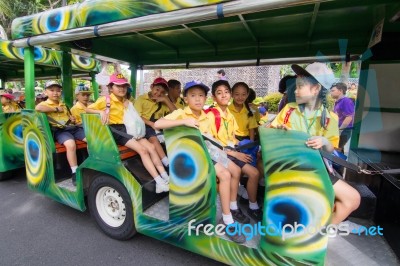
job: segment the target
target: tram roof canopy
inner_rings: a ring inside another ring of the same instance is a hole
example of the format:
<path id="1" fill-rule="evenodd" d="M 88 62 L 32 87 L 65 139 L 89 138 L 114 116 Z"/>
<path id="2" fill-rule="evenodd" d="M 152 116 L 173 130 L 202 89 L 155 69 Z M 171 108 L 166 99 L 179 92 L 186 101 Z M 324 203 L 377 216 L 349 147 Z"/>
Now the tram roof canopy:
<path id="1" fill-rule="evenodd" d="M 380 29 L 377 25 L 382 22 L 382 42 L 400 42 L 400 4 L 398 0 L 333 0 L 329 1 L 299 0 L 206 1 L 197 1 L 200 6 L 191 6 L 192 1 L 142 1 L 126 0 L 122 1 L 100 0 L 91 0 L 75 5 L 52 10 L 26 17 L 17 18 L 13 21 L 12 34 L 15 46 L 41 45 L 62 48 L 69 48 L 78 53 L 94 54 L 99 58 L 111 61 L 115 60 L 145 67 L 160 66 L 167 67 L 171 65 L 184 67 L 203 66 L 213 66 L 212 62 L 239 60 L 234 65 L 249 65 L 321 60 L 327 55 L 327 60 L 342 59 L 346 51 L 356 58 L 367 50 L 373 33 L 379 33 Z M 385 57 L 386 49 L 373 51 Z"/>
<path id="2" fill-rule="evenodd" d="M 13 47 L 10 41 L 0 39 L 0 78 L 8 81 L 24 79 L 24 72 L 23 49 Z M 35 47 L 34 53 L 36 66 L 35 71 L 35 76 L 39 78 L 53 78 L 61 75 L 62 55 L 60 51 L 39 47 Z M 101 64 L 98 60 L 77 55 L 72 55 L 72 71 L 74 76 L 88 76 L 87 72 L 100 72 Z"/>

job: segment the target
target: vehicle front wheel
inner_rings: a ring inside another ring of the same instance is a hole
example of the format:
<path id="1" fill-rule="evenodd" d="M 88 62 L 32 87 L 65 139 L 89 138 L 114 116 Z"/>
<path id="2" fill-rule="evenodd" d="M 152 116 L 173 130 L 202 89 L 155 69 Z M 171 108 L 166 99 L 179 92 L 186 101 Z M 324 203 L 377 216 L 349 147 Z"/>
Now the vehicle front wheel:
<path id="1" fill-rule="evenodd" d="M 136 234 L 136 230 L 134 222 L 133 212 L 131 199 L 125 187 L 117 180 L 109 176 L 99 176 L 90 185 L 88 196 L 88 204 L 91 215 L 95 220 L 100 229 L 106 234 L 111 237 L 118 240 L 128 240 Z"/>

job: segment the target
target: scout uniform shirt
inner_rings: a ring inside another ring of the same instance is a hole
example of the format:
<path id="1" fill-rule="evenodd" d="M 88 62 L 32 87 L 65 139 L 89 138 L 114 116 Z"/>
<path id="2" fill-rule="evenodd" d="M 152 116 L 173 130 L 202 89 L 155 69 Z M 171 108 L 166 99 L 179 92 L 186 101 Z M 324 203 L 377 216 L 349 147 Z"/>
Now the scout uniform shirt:
<path id="1" fill-rule="evenodd" d="M 3 113 L 19 112 L 21 111 L 20 107 L 16 104 L 12 103 L 9 104 L 4 106 L 2 106 Z"/>
<path id="2" fill-rule="evenodd" d="M 125 108 L 124 103 L 118 100 L 115 95 L 111 93 L 109 97 L 110 97 L 110 101 L 109 120 L 109 124 L 124 124 L 123 120 L 124 116 L 124 112 Z M 89 109 L 99 110 L 102 111 L 106 109 L 106 105 L 107 101 L 105 96 L 98 98 L 96 102 L 92 104 L 87 107 Z"/>
<path id="3" fill-rule="evenodd" d="M 85 106 L 81 103 L 78 101 L 71 109 L 71 113 L 76 119 L 76 124 L 78 125 L 82 124 L 82 120 L 81 115 L 82 113 L 86 113 L 86 106 Z"/>
<path id="4" fill-rule="evenodd" d="M 277 127 L 277 125 L 284 124 L 285 118 L 287 116 L 290 109 L 294 109 L 290 114 L 286 124 L 289 128 L 295 130 L 309 133 L 312 136 L 323 136 L 328 139 L 335 148 L 337 148 L 339 143 L 339 137 L 338 120 L 337 115 L 331 112 L 327 112 L 327 118 L 329 118 L 329 122 L 326 130 L 322 127 L 320 122 L 323 105 L 317 110 L 315 112 L 311 113 L 309 117 L 305 117 L 303 113 L 299 109 L 298 105 L 295 103 L 288 103 L 281 111 L 274 120 L 271 124 L 272 127 Z"/>
<path id="5" fill-rule="evenodd" d="M 211 122 L 204 111 L 202 111 L 200 117 L 197 117 L 188 106 L 183 109 L 179 109 L 175 110 L 170 114 L 164 117 L 165 119 L 170 120 L 180 120 L 189 118 L 193 118 L 199 122 L 199 129 L 201 133 L 205 134 L 209 132 L 210 130 Z"/>
<path id="6" fill-rule="evenodd" d="M 59 123 L 59 124 L 49 121 L 50 125 L 54 127 L 63 128 L 62 124 L 63 125 L 65 125 L 69 119 L 69 115 L 68 110 L 63 102 L 58 101 L 60 102 L 57 103 L 49 99 L 38 104 L 38 106 L 46 106 L 54 109 L 54 112 L 48 112 L 45 114 L 49 117 L 50 117 Z M 62 107 L 63 111 L 64 112 L 56 112 L 55 107 L 56 109 L 56 107 L 61 109 Z"/>
<path id="7" fill-rule="evenodd" d="M 221 142 L 223 146 L 231 146 L 236 145 L 238 141 L 235 137 L 235 133 L 238 129 L 238 126 L 234 117 L 230 112 L 228 108 L 226 109 L 226 113 L 223 112 L 219 106 L 213 107 L 218 110 L 220 114 L 221 120 L 220 126 L 218 132 L 217 130 L 215 118 L 213 112 L 208 112 L 207 115 L 210 120 L 211 124 L 211 132 L 212 136 Z"/>
<path id="8" fill-rule="evenodd" d="M 235 118 L 236 122 L 238 125 L 238 129 L 235 133 L 235 135 L 242 137 L 249 137 L 249 129 L 253 129 L 258 127 L 254 114 L 250 117 L 248 116 L 248 112 L 249 112 L 245 106 L 239 111 L 237 111 L 233 103 L 228 106 L 228 108 L 231 113 Z"/>
<path id="9" fill-rule="evenodd" d="M 149 97 L 149 92 L 138 97 L 135 102 L 134 106 L 137 111 L 139 115 L 149 120 L 152 116 L 154 114 L 153 119 L 154 117 L 154 121 L 162 117 L 169 113 L 170 113 L 170 109 L 164 104 L 155 102 Z M 159 103 L 161 106 L 159 109 Z"/>

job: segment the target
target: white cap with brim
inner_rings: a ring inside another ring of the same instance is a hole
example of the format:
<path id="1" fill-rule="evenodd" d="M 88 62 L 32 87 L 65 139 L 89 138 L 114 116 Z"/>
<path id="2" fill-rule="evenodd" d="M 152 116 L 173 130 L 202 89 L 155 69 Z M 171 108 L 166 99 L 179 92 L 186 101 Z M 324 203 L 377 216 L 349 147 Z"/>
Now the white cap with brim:
<path id="1" fill-rule="evenodd" d="M 329 68 L 328 68 L 326 64 L 317 62 L 310 64 L 305 68 L 305 69 L 300 66 L 295 64 L 291 66 L 293 70 L 297 75 L 301 76 L 312 77 L 318 82 L 325 88 L 330 89 L 335 80 L 334 77 L 333 71 Z"/>
<path id="2" fill-rule="evenodd" d="M 52 86 L 56 86 L 60 88 L 62 88 L 62 87 L 57 81 L 51 80 L 53 81 L 47 81 L 45 84 L 45 89 L 46 89 Z"/>

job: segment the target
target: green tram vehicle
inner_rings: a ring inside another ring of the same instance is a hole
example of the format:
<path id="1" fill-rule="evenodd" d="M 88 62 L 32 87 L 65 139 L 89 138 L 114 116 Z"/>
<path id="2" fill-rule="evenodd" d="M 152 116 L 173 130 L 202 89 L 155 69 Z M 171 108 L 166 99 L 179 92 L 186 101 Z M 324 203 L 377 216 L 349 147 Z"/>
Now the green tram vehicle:
<path id="1" fill-rule="evenodd" d="M 63 73 L 61 68 L 64 56 L 62 51 L 40 47 L 34 47 L 33 54 L 35 65 L 35 71 L 34 75 L 36 79 L 63 78 L 66 74 L 70 79 L 71 75 L 76 78 L 92 76 L 100 71 L 100 61 L 95 59 L 90 58 L 74 54 L 69 56 L 67 60 L 72 63 L 72 69 L 70 73 Z M 14 170 L 24 167 L 23 138 L 22 133 L 21 112 L 9 113 L 3 113 L 0 108 L 0 180 L 6 179 L 12 176 Z M 24 49 L 13 47 L 11 41 L 0 39 L 0 79 L 2 84 L 8 81 L 24 80 Z M 27 93 L 28 98 L 34 99 L 35 95 L 35 91 L 28 90 Z"/>
<path id="2" fill-rule="evenodd" d="M 226 1 L 213 0 L 189 1 L 107 1 L 94 0 L 15 19 L 12 25 L 13 46 L 24 49 L 26 90 L 34 91 L 34 46 L 40 45 L 74 53 L 88 53 L 110 62 L 125 62 L 132 70 L 131 83 L 135 91 L 136 70 L 143 68 L 186 68 L 226 64 L 232 66 L 340 61 L 346 58 L 362 61 L 354 129 L 349 160 L 369 169 L 395 168 L 398 162 L 400 147 L 397 140 L 400 124 L 398 103 L 400 99 L 397 84 L 400 67 L 399 39 L 400 35 L 400 6 L 398 1 L 391 0 L 351 1 L 280 0 Z M 82 115 L 87 144 L 78 146 L 79 166 L 77 172 L 77 187 L 71 186 L 71 180 L 65 179 L 67 172 L 62 147 L 56 147 L 51 137 L 48 123 L 44 114 L 35 112 L 32 99 L 27 99 L 27 109 L 22 112 L 25 161 L 28 185 L 31 189 L 81 211 L 89 208 L 99 227 L 108 235 L 117 239 L 129 239 L 137 232 L 228 264 L 237 265 L 324 265 L 328 238 L 325 234 L 300 232 L 285 239 L 274 231 L 241 245 L 231 242 L 225 237 L 207 234 L 202 229 L 197 236 L 187 225 L 195 218 L 194 224 L 217 224 L 215 172 L 202 137 L 196 129 L 181 127 L 165 130 L 166 148 L 170 162 L 170 193 L 155 194 L 155 184 L 145 170 L 137 154 L 115 144 L 107 125 L 102 125 L 98 115 Z M 262 226 L 294 223 L 300 221 L 306 226 L 319 228 L 329 224 L 333 206 L 333 190 L 320 154 L 303 146 L 308 134 L 260 128 L 261 149 L 263 158 L 265 183 Z M 399 181 L 394 174 L 374 174 L 360 178 L 377 196 L 374 221 L 388 229 L 395 240 L 399 238 L 399 213 L 387 210 L 398 210 L 400 205 Z M 72 104 L 72 90 L 64 84 L 66 104 Z M 347 40 L 345 46 L 340 46 L 340 40 Z M 396 243 L 387 239 L 396 251 Z M 63 62 L 63 68 L 70 69 L 70 65 Z"/>

